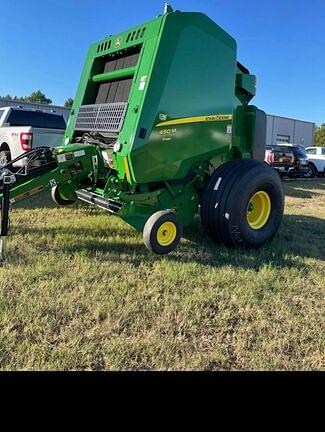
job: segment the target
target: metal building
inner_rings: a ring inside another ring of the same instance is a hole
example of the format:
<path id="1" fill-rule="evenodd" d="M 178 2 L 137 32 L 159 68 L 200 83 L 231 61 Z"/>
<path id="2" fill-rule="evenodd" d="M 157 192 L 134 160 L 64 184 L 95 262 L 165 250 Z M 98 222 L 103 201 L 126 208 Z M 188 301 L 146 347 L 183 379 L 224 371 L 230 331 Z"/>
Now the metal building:
<path id="1" fill-rule="evenodd" d="M 267 115 L 267 136 L 266 145 L 274 145 L 284 143 L 300 144 L 306 147 L 313 145 L 314 135 L 315 123 L 289 118 L 271 115 Z"/>
<path id="2" fill-rule="evenodd" d="M 15 101 L 13 100 L 0 98 L 0 107 L 13 106 L 18 106 L 29 109 L 39 109 L 43 111 L 52 112 L 56 113 L 57 114 L 62 114 L 66 122 L 68 121 L 70 114 L 70 108 L 65 107 L 61 106 L 43 104 L 39 103 L 34 103 L 22 101 Z"/>

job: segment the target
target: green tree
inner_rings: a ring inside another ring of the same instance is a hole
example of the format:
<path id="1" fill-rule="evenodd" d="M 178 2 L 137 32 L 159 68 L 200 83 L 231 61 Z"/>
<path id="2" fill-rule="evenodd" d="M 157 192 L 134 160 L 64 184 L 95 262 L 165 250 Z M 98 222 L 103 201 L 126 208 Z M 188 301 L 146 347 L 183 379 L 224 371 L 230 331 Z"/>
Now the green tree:
<path id="1" fill-rule="evenodd" d="M 1 98 L 6 99 L 10 99 L 11 100 L 12 99 L 11 95 L 7 94 L 8 95 L 1 96 Z"/>
<path id="2" fill-rule="evenodd" d="M 325 124 L 324 122 L 321 126 L 317 127 L 316 126 L 314 137 L 314 142 L 316 146 L 324 146 L 325 148 Z"/>
<path id="3" fill-rule="evenodd" d="M 0 96 L 3 99 L 17 101 L 23 101 L 27 99 L 23 97 L 11 96 L 10 94 L 6 94 L 8 95 Z"/>
<path id="4" fill-rule="evenodd" d="M 51 104 L 52 100 L 48 98 L 39 90 L 38 90 L 25 97 L 12 96 L 8 94 L 4 96 L 0 96 L 0 97 L 4 99 L 8 99 L 16 101 L 36 102 L 37 103 Z"/>
<path id="5" fill-rule="evenodd" d="M 37 90 L 30 95 L 23 99 L 26 101 L 31 102 L 32 102 L 48 104 L 52 104 L 52 100 L 48 98 L 39 90 Z"/>
<path id="6" fill-rule="evenodd" d="M 71 108 L 73 104 L 74 100 L 71 98 L 69 98 L 65 101 L 64 106 L 67 107 Z"/>

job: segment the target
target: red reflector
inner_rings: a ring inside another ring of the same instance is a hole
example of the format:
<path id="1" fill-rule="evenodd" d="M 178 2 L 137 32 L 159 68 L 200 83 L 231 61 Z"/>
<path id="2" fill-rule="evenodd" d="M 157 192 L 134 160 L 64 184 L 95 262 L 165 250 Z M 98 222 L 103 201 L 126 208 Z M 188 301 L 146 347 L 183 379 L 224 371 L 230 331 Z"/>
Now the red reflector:
<path id="1" fill-rule="evenodd" d="M 21 146 L 24 151 L 28 151 L 32 149 L 33 134 L 30 132 L 23 132 L 21 133 L 20 134 L 20 142 Z"/>

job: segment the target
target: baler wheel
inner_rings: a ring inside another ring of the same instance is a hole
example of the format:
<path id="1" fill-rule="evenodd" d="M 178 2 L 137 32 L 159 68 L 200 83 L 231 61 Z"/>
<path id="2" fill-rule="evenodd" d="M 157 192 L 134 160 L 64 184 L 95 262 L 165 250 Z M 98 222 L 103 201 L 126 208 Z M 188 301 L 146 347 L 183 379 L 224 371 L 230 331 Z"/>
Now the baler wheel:
<path id="1" fill-rule="evenodd" d="M 206 228 L 209 235 L 216 242 L 222 242 L 227 246 L 233 247 L 256 248 L 271 240 L 277 232 L 282 219 L 284 207 L 284 196 L 282 183 L 280 178 L 274 169 L 254 160 L 244 159 L 231 161 L 218 168 L 210 178 L 205 190 L 203 198 L 201 214 L 203 224 Z"/>
<path id="2" fill-rule="evenodd" d="M 64 206 L 70 205 L 74 203 L 76 201 L 71 200 L 67 200 L 62 197 L 59 191 L 58 186 L 54 186 L 51 190 L 51 197 L 52 199 L 57 205 Z"/>
<path id="3" fill-rule="evenodd" d="M 151 251 L 157 254 L 166 254 L 174 250 L 178 245 L 182 236 L 182 225 L 175 213 L 169 210 L 163 210 L 155 213 L 148 219 L 144 227 L 143 234 L 144 245 Z"/>

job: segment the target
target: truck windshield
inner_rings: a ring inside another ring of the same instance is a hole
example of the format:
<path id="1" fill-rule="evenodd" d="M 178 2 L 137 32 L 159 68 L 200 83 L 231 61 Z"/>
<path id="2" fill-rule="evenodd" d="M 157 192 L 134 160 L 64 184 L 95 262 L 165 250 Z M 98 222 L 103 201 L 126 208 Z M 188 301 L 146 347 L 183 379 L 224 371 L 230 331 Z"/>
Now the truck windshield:
<path id="1" fill-rule="evenodd" d="M 306 153 L 305 149 L 304 149 L 300 147 L 295 147 L 293 148 L 294 154 L 295 156 L 299 158 L 306 158 Z"/>
<path id="2" fill-rule="evenodd" d="M 62 115 L 59 115 L 50 113 L 34 111 L 28 111 L 13 109 L 10 113 L 8 117 L 7 122 L 12 126 L 29 126 L 39 128 L 62 129 L 66 129 L 66 124 L 64 119 Z"/>

